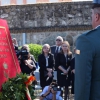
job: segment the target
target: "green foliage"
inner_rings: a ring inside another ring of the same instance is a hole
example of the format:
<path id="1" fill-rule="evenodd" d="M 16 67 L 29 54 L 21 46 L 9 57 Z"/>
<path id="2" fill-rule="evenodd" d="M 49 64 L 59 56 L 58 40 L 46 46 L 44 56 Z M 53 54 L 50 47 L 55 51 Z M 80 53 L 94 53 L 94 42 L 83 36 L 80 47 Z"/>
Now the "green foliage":
<path id="1" fill-rule="evenodd" d="M 8 81 L 3 84 L 2 88 L 2 92 L 0 92 L 0 100 L 27 100 L 26 95 L 26 91 L 25 93 L 26 89 L 26 86 L 24 82 L 28 81 L 26 80 L 28 79 L 26 74 L 21 74 L 23 73 L 19 74 L 14 78 L 13 78 L 10 79 L 9 77 Z M 29 89 L 31 96 L 32 100 L 35 98 L 34 93 L 34 91 L 31 85 L 30 84 Z"/>
<path id="2" fill-rule="evenodd" d="M 42 50 L 42 46 L 37 44 L 29 44 L 30 52 L 32 54 L 33 54 L 37 62 L 39 54 L 41 54 Z"/>

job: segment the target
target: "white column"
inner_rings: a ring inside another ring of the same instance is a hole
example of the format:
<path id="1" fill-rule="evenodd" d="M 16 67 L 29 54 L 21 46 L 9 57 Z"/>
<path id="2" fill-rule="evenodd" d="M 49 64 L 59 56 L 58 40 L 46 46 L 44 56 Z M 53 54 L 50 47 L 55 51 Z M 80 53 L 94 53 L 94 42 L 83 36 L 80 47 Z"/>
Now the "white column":
<path id="1" fill-rule="evenodd" d="M 22 38 L 23 42 L 22 40 L 23 45 L 26 44 L 26 33 L 23 33 L 22 36 L 23 40 Z"/>
<path id="2" fill-rule="evenodd" d="M 3 6 L 8 5 L 10 5 L 10 0 L 0 0 L 1 2 L 2 7 Z"/>
<path id="3" fill-rule="evenodd" d="M 54 2 L 58 2 L 60 0 L 49 0 L 50 3 Z"/>
<path id="4" fill-rule="evenodd" d="M 23 0 L 17 0 L 17 5 L 22 5 L 23 4 Z"/>
<path id="5" fill-rule="evenodd" d="M 27 4 L 32 4 L 36 3 L 36 0 L 27 0 Z"/>

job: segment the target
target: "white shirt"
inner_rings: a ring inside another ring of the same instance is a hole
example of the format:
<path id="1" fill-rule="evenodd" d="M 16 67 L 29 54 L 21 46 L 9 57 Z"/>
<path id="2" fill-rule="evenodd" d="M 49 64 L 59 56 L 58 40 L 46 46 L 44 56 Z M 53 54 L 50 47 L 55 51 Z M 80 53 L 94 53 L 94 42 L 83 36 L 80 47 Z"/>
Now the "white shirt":
<path id="1" fill-rule="evenodd" d="M 49 87 L 50 86 L 45 86 L 41 94 L 40 95 L 40 96 L 44 94 L 48 91 Z M 53 94 L 51 93 L 47 95 L 46 98 L 47 99 L 52 99 L 53 98 Z M 61 91 L 57 91 L 56 95 L 56 99 L 58 99 L 61 93 Z"/>
<path id="2" fill-rule="evenodd" d="M 100 25 L 96 26 L 96 28 L 95 29 L 99 27 Z"/>
<path id="3" fill-rule="evenodd" d="M 64 54 L 64 55 L 66 59 L 66 64 L 67 62 L 67 54 Z"/>
<path id="4" fill-rule="evenodd" d="M 46 62 L 46 67 L 48 67 L 48 60 L 49 56 L 47 56 L 46 58 L 45 56 Z"/>
<path id="5" fill-rule="evenodd" d="M 58 52 L 60 52 L 61 46 L 56 46 L 56 50 L 55 53 L 57 50 L 58 47 Z"/>

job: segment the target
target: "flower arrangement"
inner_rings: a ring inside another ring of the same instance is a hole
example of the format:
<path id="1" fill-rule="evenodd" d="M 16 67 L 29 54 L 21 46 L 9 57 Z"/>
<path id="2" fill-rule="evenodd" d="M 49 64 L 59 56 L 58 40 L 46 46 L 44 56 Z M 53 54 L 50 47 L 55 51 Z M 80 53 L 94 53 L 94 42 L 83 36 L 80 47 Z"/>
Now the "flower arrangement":
<path id="1" fill-rule="evenodd" d="M 2 91 L 0 93 L 0 100 L 33 100 L 35 98 L 34 94 L 34 90 L 32 84 L 32 82 L 36 80 L 34 76 L 28 76 L 25 74 L 21 74 L 23 73 L 19 74 L 16 74 L 18 75 L 14 78 L 8 78 L 8 79 L 2 86 Z"/>

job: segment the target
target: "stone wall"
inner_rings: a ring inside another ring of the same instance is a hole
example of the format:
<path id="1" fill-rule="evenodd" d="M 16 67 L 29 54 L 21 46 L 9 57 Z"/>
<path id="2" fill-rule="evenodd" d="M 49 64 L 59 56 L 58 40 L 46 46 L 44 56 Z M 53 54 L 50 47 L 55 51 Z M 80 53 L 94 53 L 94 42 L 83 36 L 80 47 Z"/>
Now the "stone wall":
<path id="1" fill-rule="evenodd" d="M 61 26 L 65 25 L 63 26 L 74 25 L 91 25 L 91 10 L 90 12 L 91 6 L 91 2 L 72 2 L 70 3 L 60 3 L 44 4 L 36 4 L 30 5 L 8 6 L 0 7 L 0 17 L 6 19 L 8 22 L 10 28 L 28 28 L 33 27 L 31 28 L 38 27 L 55 26 Z"/>
<path id="2" fill-rule="evenodd" d="M 67 40 L 70 42 L 71 46 L 74 46 L 74 43 L 77 37 L 84 31 L 91 29 L 91 2 L 73 2 L 69 3 L 65 2 L 67 3 L 58 3 L 40 4 L 26 5 L 12 6 L 8 6 L 0 7 L 0 17 L 7 20 L 8 22 L 11 33 L 11 36 L 17 38 L 19 45 L 22 45 L 23 37 L 22 38 L 22 33 L 26 33 L 26 43 L 36 43 L 41 44 L 48 43 L 51 45 L 53 45 L 55 41 L 55 37 L 59 35 L 60 35 L 65 39 L 63 40 Z M 84 29 L 85 25 L 87 27 Z M 81 29 L 78 28 L 81 27 Z M 75 27 L 74 29 L 72 28 Z M 56 27 L 56 32 L 55 30 Z"/>
<path id="3" fill-rule="evenodd" d="M 38 32 L 31 33 L 27 33 L 26 36 L 27 37 L 26 40 L 27 45 L 29 43 L 33 43 L 42 44 L 40 45 L 47 43 L 51 45 L 54 45 L 55 43 L 55 38 L 58 36 L 62 36 L 64 40 L 70 41 L 69 42 L 71 46 L 72 49 L 75 45 L 75 42 L 77 38 L 80 34 L 84 32 L 85 31 L 65 31 L 61 32 L 57 31 L 58 32 L 40 32 L 36 33 Z M 15 38 L 17 38 L 19 46 L 20 45 L 24 44 L 22 42 L 22 34 L 18 33 L 17 34 L 13 33 L 10 35 Z"/>

